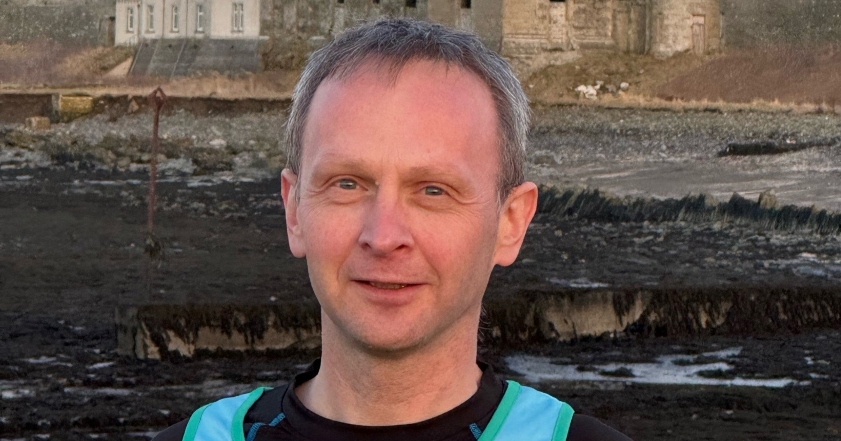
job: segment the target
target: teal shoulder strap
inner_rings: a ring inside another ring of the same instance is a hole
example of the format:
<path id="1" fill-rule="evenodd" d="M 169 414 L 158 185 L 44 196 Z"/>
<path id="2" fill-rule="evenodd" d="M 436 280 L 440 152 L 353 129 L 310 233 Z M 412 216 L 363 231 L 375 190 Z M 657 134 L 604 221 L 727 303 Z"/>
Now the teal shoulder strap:
<path id="1" fill-rule="evenodd" d="M 571 406 L 549 395 L 509 380 L 507 389 L 501 402 L 488 425 L 478 441 L 565 441 L 574 412 Z"/>
<path id="2" fill-rule="evenodd" d="M 247 394 L 226 398 L 204 406 L 195 411 L 190 418 L 182 441 L 245 441 L 243 426 L 244 418 L 249 409 L 260 397 L 267 388 L 261 387 Z"/>

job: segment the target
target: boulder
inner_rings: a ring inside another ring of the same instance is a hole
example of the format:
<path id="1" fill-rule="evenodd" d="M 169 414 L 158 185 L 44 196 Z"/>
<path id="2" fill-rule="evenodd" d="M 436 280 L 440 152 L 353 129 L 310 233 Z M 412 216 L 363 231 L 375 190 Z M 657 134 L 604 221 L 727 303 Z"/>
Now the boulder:
<path id="1" fill-rule="evenodd" d="M 759 196 L 758 203 L 760 208 L 767 209 L 771 209 L 778 208 L 778 201 L 774 189 L 770 189 L 762 192 Z"/>
<path id="2" fill-rule="evenodd" d="M 37 131 L 46 130 L 50 129 L 51 125 L 49 118 L 40 116 L 30 117 L 25 120 L 25 127 L 30 130 Z"/>

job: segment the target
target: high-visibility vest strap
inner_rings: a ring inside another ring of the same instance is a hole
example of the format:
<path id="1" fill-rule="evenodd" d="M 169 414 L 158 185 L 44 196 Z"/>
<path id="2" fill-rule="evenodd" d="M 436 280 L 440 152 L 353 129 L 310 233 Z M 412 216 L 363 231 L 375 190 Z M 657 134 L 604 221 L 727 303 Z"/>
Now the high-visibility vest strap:
<path id="1" fill-rule="evenodd" d="M 247 412 L 267 388 L 261 387 L 248 394 L 222 399 L 198 409 L 190 417 L 183 439 L 185 441 L 245 441 L 243 426 L 244 418 Z"/>
<path id="2" fill-rule="evenodd" d="M 500 404 L 482 435 L 478 441 L 565 441 L 567 437 L 574 412 L 571 406 L 549 395 L 529 387 L 523 386 L 513 381 L 508 381 L 508 387 Z"/>
<path id="3" fill-rule="evenodd" d="M 508 386 L 501 402 L 478 441 L 565 441 L 567 436 L 574 412 L 571 406 L 549 395 L 513 381 L 508 381 Z M 246 441 L 243 426 L 244 418 L 247 412 L 267 388 L 258 388 L 251 393 L 223 399 L 202 407 L 193 413 L 188 423 L 183 439 L 185 441 Z"/>

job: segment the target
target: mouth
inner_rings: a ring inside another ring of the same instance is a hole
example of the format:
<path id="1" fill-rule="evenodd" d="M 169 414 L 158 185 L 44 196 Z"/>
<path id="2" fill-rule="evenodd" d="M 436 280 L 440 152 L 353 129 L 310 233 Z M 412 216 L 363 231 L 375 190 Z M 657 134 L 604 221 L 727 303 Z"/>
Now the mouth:
<path id="1" fill-rule="evenodd" d="M 408 284 L 390 283 L 381 282 L 367 281 L 366 283 L 374 287 L 379 289 L 392 290 L 398 290 L 409 286 Z"/>

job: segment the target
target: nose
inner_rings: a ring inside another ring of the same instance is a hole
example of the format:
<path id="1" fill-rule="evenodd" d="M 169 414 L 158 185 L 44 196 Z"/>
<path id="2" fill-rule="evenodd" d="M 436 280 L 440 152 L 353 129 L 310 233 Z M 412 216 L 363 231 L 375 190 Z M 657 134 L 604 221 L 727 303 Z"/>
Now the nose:
<path id="1" fill-rule="evenodd" d="M 359 238 L 359 244 L 367 250 L 379 255 L 385 255 L 393 252 L 411 248 L 414 244 L 409 224 L 408 213 L 397 195 L 390 195 L 385 192 L 378 192 L 364 216 L 363 228 Z"/>

